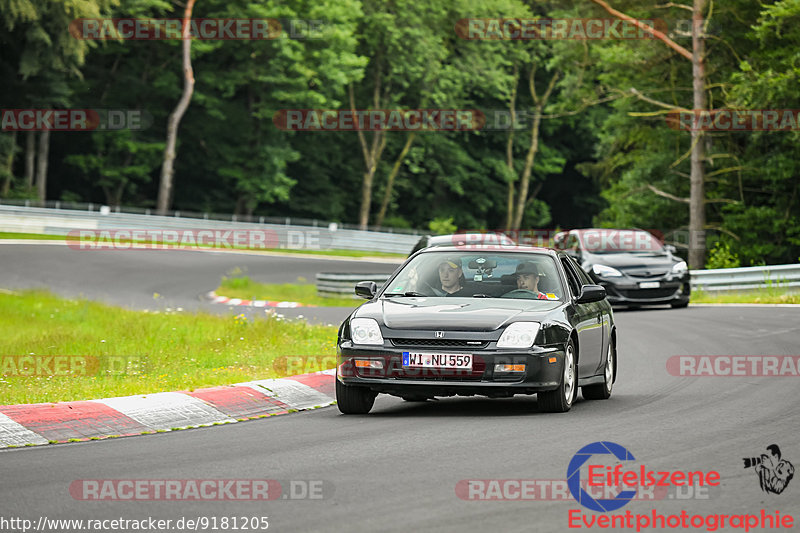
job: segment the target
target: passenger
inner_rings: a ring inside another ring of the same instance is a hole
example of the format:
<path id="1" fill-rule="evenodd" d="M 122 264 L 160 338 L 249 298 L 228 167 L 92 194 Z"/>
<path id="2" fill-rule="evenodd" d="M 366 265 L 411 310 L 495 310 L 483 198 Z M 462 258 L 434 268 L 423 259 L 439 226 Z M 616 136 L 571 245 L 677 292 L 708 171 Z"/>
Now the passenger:
<path id="1" fill-rule="evenodd" d="M 461 260 L 458 258 L 448 257 L 439 264 L 438 271 L 441 284 L 441 289 L 444 293 L 443 296 L 469 296 L 464 293 L 466 280 L 461 265 Z"/>
<path id="2" fill-rule="evenodd" d="M 539 291 L 538 287 L 539 277 L 538 270 L 534 262 L 522 262 L 517 267 L 515 273 L 517 284 L 517 290 L 525 290 L 536 294 L 538 299 L 547 299 L 547 296 L 543 293 Z"/>

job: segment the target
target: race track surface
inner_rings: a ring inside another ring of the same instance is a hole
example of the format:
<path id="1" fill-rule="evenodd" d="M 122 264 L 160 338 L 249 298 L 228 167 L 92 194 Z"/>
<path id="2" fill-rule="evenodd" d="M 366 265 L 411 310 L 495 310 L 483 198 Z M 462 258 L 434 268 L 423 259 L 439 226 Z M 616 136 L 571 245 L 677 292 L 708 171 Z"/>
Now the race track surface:
<path id="1" fill-rule="evenodd" d="M 260 255 L 243 253 L 167 250 L 73 250 L 66 245 L 46 244 L 0 244 L 0 289 L 47 288 L 64 297 L 83 296 L 115 305 L 139 309 L 178 308 L 219 313 L 263 314 L 265 310 L 212 304 L 206 297 L 208 292 L 217 288 L 222 277 L 237 268 L 253 280 L 268 283 L 313 283 L 318 272 L 373 273 L 392 273 L 400 263 L 323 259 L 298 254 L 294 256 Z M 349 313 L 349 308 L 281 308 L 278 312 L 290 318 L 300 315 L 311 322 L 339 324 Z"/>
<path id="2" fill-rule="evenodd" d="M 771 443 L 779 444 L 785 459 L 800 467 L 799 377 L 680 377 L 668 374 L 666 360 L 675 355 L 797 355 L 800 348 L 800 309 L 782 308 L 690 308 L 681 310 L 659 309 L 615 313 L 619 334 L 620 373 L 612 398 L 606 401 L 578 401 L 567 414 L 539 414 L 535 397 L 492 399 L 459 398 L 413 404 L 381 395 L 369 416 L 343 416 L 335 407 L 224 426 L 102 441 L 0 451 L 0 516 L 36 520 L 40 517 L 70 519 L 240 517 L 268 516 L 270 531 L 542 531 L 569 532 L 569 512 L 582 511 L 584 517 L 598 516 L 570 498 L 553 501 L 471 501 L 460 498 L 455 489 L 461 480 L 564 480 L 570 460 L 581 447 L 595 441 L 612 441 L 625 447 L 650 471 L 719 471 L 722 485 L 691 499 L 680 499 L 673 487 L 661 500 L 633 501 L 615 513 L 680 513 L 682 509 L 692 514 L 791 513 L 800 520 L 800 473 L 780 495 L 763 493 L 753 469 L 744 469 L 742 458 L 760 456 Z M 322 499 L 278 499 L 270 502 L 82 501 L 71 496 L 69 486 L 78 479 L 277 479 L 285 488 L 310 481 L 322 487 Z M 156 252 L 115 276 L 127 294 L 161 292 L 176 284 L 174 297 L 196 295 L 201 290 L 177 273 L 160 280 L 158 272 L 181 271 L 204 287 L 212 286 L 232 259 L 214 256 L 169 258 Z M 72 271 L 77 280 L 72 291 L 93 278 L 78 266 L 52 264 L 42 268 L 38 281 L 65 280 Z M 50 248 L 33 251 L 44 264 L 54 259 Z M 3 272 L 0 286 L 22 275 Z M 96 296 L 111 295 L 110 287 L 99 287 Z M 142 261 L 151 261 L 154 271 L 144 270 Z M 107 262 L 106 269 L 118 269 L 118 263 Z"/>

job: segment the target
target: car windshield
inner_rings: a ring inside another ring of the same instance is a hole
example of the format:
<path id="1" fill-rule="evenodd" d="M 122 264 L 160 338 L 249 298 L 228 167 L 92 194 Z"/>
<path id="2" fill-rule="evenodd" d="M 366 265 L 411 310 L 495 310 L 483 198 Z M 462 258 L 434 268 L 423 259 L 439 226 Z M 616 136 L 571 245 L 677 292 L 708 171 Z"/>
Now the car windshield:
<path id="1" fill-rule="evenodd" d="M 647 231 L 598 229 L 584 231 L 580 233 L 581 244 L 583 249 L 590 253 L 597 254 L 624 253 L 651 254 L 664 254 L 665 250 L 659 240 Z"/>
<path id="2" fill-rule="evenodd" d="M 431 252 L 418 255 L 411 260 L 386 287 L 382 297 L 418 296 L 435 297 L 508 298 L 523 299 L 558 300 L 563 299 L 563 290 L 554 259 L 548 255 L 527 253 Z"/>

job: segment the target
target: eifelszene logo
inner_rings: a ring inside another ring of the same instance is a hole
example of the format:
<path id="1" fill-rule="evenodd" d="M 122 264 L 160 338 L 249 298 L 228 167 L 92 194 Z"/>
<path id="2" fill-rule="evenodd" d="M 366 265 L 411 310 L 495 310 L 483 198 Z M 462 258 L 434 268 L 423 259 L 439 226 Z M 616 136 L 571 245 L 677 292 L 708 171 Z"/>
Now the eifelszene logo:
<path id="1" fill-rule="evenodd" d="M 743 460 L 745 469 L 752 467 L 757 474 L 762 491 L 775 494 L 781 494 L 785 489 L 793 477 L 794 473 L 794 467 L 789 461 L 782 459 L 780 449 L 777 444 L 772 444 L 766 447 L 768 454 L 763 454 L 759 457 L 744 458 Z"/>
<path id="2" fill-rule="evenodd" d="M 589 444 L 580 449 L 573 457 L 568 466 L 567 477 L 568 487 L 572 495 L 578 503 L 594 511 L 605 512 L 616 510 L 624 506 L 636 496 L 636 490 L 628 490 L 619 492 L 613 499 L 594 499 L 581 485 L 581 467 L 594 455 L 611 454 L 620 461 L 635 461 L 634 457 L 627 449 L 620 445 L 612 442 L 603 441 Z M 590 485 L 592 483 L 590 474 Z"/>

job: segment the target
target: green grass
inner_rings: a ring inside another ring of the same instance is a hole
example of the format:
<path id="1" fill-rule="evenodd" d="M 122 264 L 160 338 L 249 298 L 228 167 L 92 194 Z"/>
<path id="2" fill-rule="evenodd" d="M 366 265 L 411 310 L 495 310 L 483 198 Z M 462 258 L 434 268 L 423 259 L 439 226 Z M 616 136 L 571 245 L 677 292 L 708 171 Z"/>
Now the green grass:
<path id="1" fill-rule="evenodd" d="M 800 292 L 792 292 L 786 288 L 776 287 L 765 288 L 747 291 L 720 291 L 708 292 L 700 290 L 696 290 L 692 291 L 691 298 L 691 303 L 749 303 L 772 304 L 800 304 Z"/>
<path id="2" fill-rule="evenodd" d="M 317 296 L 316 286 L 311 284 L 266 284 L 253 281 L 248 276 L 238 276 L 236 277 L 223 277 L 220 287 L 215 291 L 217 295 L 252 300 L 285 301 L 297 302 L 309 305 L 329 307 L 356 307 L 365 301 L 363 299 L 343 298 L 330 298 Z"/>
<path id="3" fill-rule="evenodd" d="M 257 248 L 253 248 L 253 250 L 268 252 L 290 253 L 295 254 L 318 255 L 344 257 L 368 257 L 391 258 L 405 259 L 407 255 L 392 253 L 366 251 L 333 249 L 327 250 L 314 250 L 283 248 L 273 248 L 267 249 Z M 8 232 L 0 232 L 0 239 L 20 239 L 49 240 L 62 241 L 66 240 L 66 236 L 59 235 Z M 127 239 L 119 239 L 118 243 L 144 242 Z M 252 249 L 245 247 L 235 246 L 230 248 L 219 248 L 222 249 L 232 249 L 243 250 Z M 197 247 L 206 248 L 211 248 L 212 246 L 198 243 Z"/>
<path id="4" fill-rule="evenodd" d="M 286 376 L 287 368 L 292 372 L 322 370 L 321 363 L 331 367 L 335 362 L 336 327 L 312 326 L 303 321 L 287 321 L 265 313 L 264 319 L 248 320 L 243 316 L 223 317 L 201 313 L 133 311 L 84 300 L 62 299 L 44 291 L 27 291 L 12 293 L 0 292 L 0 362 L 5 366 L 9 355 L 47 355 L 119 356 L 146 361 L 142 373 L 131 369 L 124 373 L 83 376 L 10 376 L 6 366 L 0 374 L 0 404 L 36 403 L 88 399 L 200 388 L 251 380 Z M 288 356 L 301 356 L 306 364 L 287 364 Z"/>
<path id="5" fill-rule="evenodd" d="M 48 240 L 64 240 L 65 236 L 58 235 L 42 234 L 27 233 L 7 232 L 0 232 L 0 239 L 25 239 Z"/>

